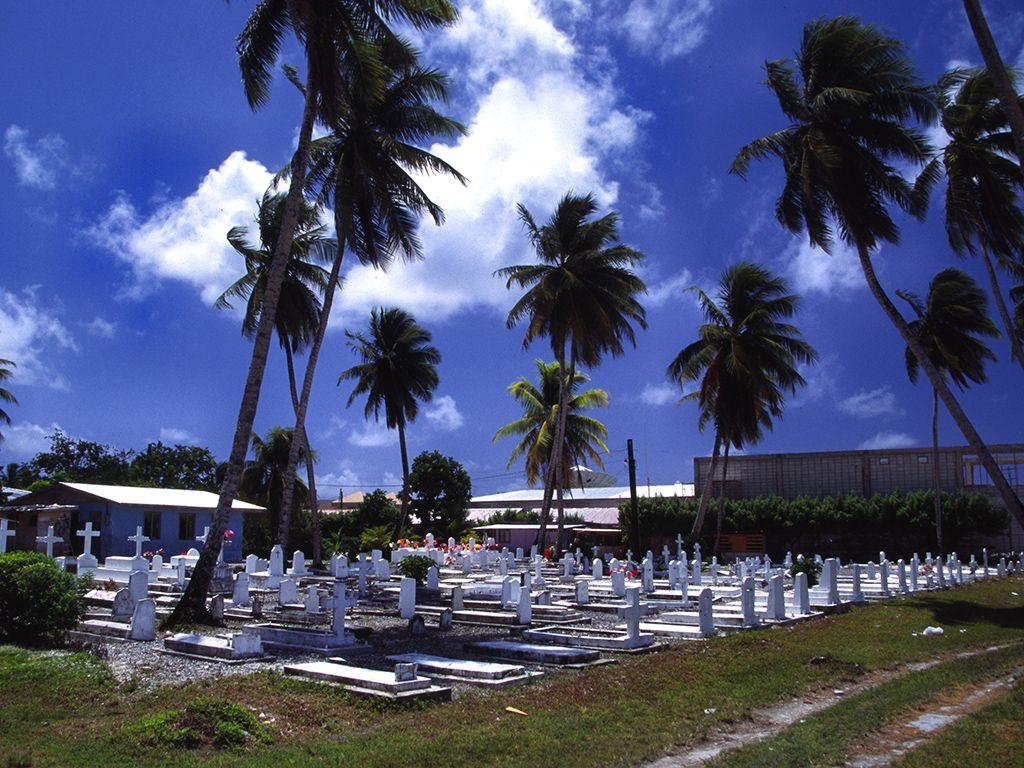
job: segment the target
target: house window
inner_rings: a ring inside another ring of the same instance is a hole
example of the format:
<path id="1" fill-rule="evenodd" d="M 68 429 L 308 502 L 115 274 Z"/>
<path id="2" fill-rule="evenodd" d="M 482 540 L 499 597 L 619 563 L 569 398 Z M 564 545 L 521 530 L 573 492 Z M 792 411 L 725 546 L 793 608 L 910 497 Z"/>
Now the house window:
<path id="1" fill-rule="evenodd" d="M 161 538 L 161 525 L 162 513 L 157 511 L 144 512 L 143 519 L 143 534 L 151 540 L 157 540 Z"/>
<path id="2" fill-rule="evenodd" d="M 195 539 L 196 521 L 196 513 L 191 513 L 181 512 L 179 515 L 179 527 L 178 538 L 183 541 L 186 540 L 190 541 Z"/>
<path id="3" fill-rule="evenodd" d="M 889 463 L 889 458 L 887 457 L 883 457 L 879 458 L 879 464 L 884 465 L 890 464 Z"/>
<path id="4" fill-rule="evenodd" d="M 924 455 L 919 455 L 917 461 L 922 464 L 928 463 L 928 456 Z"/>
<path id="5" fill-rule="evenodd" d="M 508 529 L 497 529 L 495 532 L 495 542 L 505 544 L 510 543 L 511 539 L 511 531 Z"/>

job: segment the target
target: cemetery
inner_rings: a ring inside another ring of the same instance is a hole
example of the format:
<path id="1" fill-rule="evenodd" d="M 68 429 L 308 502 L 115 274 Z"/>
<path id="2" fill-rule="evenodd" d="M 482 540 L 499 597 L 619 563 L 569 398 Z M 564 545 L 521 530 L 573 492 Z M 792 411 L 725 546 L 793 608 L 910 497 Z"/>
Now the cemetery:
<path id="1" fill-rule="evenodd" d="M 239 562 L 218 561 L 209 608 L 224 628 L 163 633 L 159 627 L 190 578 L 199 554 L 196 548 L 168 560 L 143 550 L 146 541 L 141 526 L 125 538 L 130 554 L 95 558 L 90 543 L 101 534 L 88 522 L 76 532 L 83 549 L 78 558 L 53 554 L 59 539 L 51 529 L 37 541 L 57 567 L 92 576 L 91 588 L 84 594 L 85 614 L 65 636 L 70 645 L 106 658 L 114 674 L 155 693 L 182 680 L 220 681 L 265 670 L 313 690 L 325 684 L 352 697 L 392 702 L 421 701 L 444 707 L 477 700 L 486 691 L 514 691 L 554 685 L 572 675 L 598 675 L 598 669 L 628 668 L 643 658 L 668 658 L 704 644 L 713 649 L 736 638 L 764 636 L 806 625 L 808 634 L 866 606 L 921 600 L 925 596 L 1004 585 L 1018 608 L 1011 626 L 1021 654 L 1024 559 L 1020 554 L 903 553 L 894 558 L 882 550 L 869 562 L 844 562 L 835 557 L 792 555 L 737 558 L 728 563 L 702 556 L 699 544 L 687 553 L 679 536 L 674 550 L 636 554 L 628 550 L 619 558 L 576 550 L 550 562 L 535 551 L 510 551 L 491 540 L 441 543 L 428 535 L 422 546 L 368 551 L 351 560 L 337 553 L 319 570 L 299 550 L 288 556 L 276 545 L 265 560 L 252 553 Z M 927 624 L 911 634 L 926 637 L 967 631 Z M 13 536 L 9 520 L 0 521 L 0 553 Z M 420 573 L 412 563 L 428 565 L 420 580 L 404 573 Z"/>

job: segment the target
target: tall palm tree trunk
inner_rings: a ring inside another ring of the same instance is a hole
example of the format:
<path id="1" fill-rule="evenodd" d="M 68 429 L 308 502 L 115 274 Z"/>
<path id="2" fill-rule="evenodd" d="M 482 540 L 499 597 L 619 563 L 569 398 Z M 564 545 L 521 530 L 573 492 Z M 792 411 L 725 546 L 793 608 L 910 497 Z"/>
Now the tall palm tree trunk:
<path id="1" fill-rule="evenodd" d="M 400 515 L 398 524 L 395 531 L 394 539 L 397 540 L 401 532 L 407 524 L 409 499 L 408 482 L 410 472 L 406 440 L 404 419 L 400 418 L 398 422 L 398 429 L 402 467 L 402 481 Z"/>
<path id="2" fill-rule="evenodd" d="M 294 366 L 294 353 L 290 343 L 286 339 L 284 346 L 293 410 L 296 417 L 296 424 L 289 456 L 289 464 L 285 473 L 285 481 L 290 487 L 294 486 L 297 469 L 292 463 L 292 453 L 297 457 L 300 447 L 306 455 L 307 485 L 313 536 L 313 563 L 320 564 L 322 557 L 322 538 L 312 453 L 304 426 L 299 420 L 300 399 L 298 394 Z M 288 496 L 287 502 L 289 506 L 283 514 L 287 519 L 278 530 L 278 540 L 283 550 L 287 551 L 290 535 L 290 522 L 293 490 Z"/>
<path id="3" fill-rule="evenodd" d="M 1024 352 L 1022 348 L 1021 339 L 1010 316 L 999 284 L 998 277 L 987 248 L 981 243 L 981 253 L 988 276 L 992 293 L 1011 348 L 1011 358 L 1017 361 L 1024 370 Z"/>
<path id="4" fill-rule="evenodd" d="M 269 270 L 260 320 L 255 338 L 231 449 L 217 507 L 212 517 L 210 530 L 186 590 L 163 626 L 172 627 L 187 622 L 213 623 L 205 604 L 240 480 L 259 400 L 261 387 L 277 313 L 277 307 L 289 257 L 304 187 L 316 110 L 315 88 L 306 91 L 297 149 L 292 159 L 290 183 L 282 214 L 281 229 Z"/>
<path id="5" fill-rule="evenodd" d="M 933 444 L 932 457 L 932 474 L 934 494 L 934 503 L 937 551 L 940 555 L 943 551 L 941 500 L 941 475 L 939 465 L 939 447 L 938 430 L 939 396 L 937 390 L 933 389 L 933 406 L 932 429 Z"/>
<path id="6" fill-rule="evenodd" d="M 716 554 L 720 554 L 719 550 L 725 510 L 725 489 L 730 450 L 731 446 L 730 441 L 725 441 L 725 445 L 722 468 L 722 478 L 719 490 L 718 505 L 716 521 L 716 535 L 713 550 Z"/>
<path id="7" fill-rule="evenodd" d="M 558 508 L 557 513 L 557 554 L 561 554 L 564 550 L 565 546 L 564 525 L 564 481 L 559 481 L 556 488 Z"/>
<path id="8" fill-rule="evenodd" d="M 343 240 L 339 240 L 339 244 L 325 290 L 318 327 L 310 348 L 305 369 L 301 393 L 295 406 L 295 414 L 296 420 L 294 434 L 306 436 L 305 419 L 319 355 L 326 334 L 344 255 Z M 319 509 L 314 496 L 316 483 L 313 481 L 312 456 L 306 443 L 308 474 L 311 478 L 309 487 L 310 491 L 311 513 L 314 517 L 314 549 L 313 558 L 315 562 L 319 562 Z M 294 440 L 289 453 L 285 476 L 286 481 L 294 484 L 300 445 Z M 287 541 L 289 523 L 283 517 L 278 540 Z M 284 511 L 284 516 L 290 516 L 292 491 L 290 487 L 286 491 L 286 500 L 289 504 Z"/>
<path id="9" fill-rule="evenodd" d="M 908 325 L 877 279 L 867 248 L 858 242 L 857 247 L 860 263 L 871 292 L 916 358 L 945 405 L 948 411 L 991 479 L 1007 510 L 1024 527 L 1024 506 L 1014 492 L 990 452 L 945 381 L 926 354 L 918 339 L 912 334 Z"/>
<path id="10" fill-rule="evenodd" d="M 542 499 L 542 506 L 539 521 L 538 530 L 535 543 L 542 555 L 546 547 L 547 529 L 548 517 L 550 512 L 551 502 L 551 498 L 555 483 L 554 467 L 550 459 L 544 474 L 544 491 Z"/>
<path id="11" fill-rule="evenodd" d="M 714 445 L 707 477 L 702 491 L 697 513 L 690 535 L 691 543 L 697 543 L 702 530 L 710 498 L 714 474 L 720 456 L 722 439 L 720 432 L 716 431 Z"/>
<path id="12" fill-rule="evenodd" d="M 1013 86 L 988 25 L 979 0 L 963 0 L 964 8 L 983 59 L 995 85 L 1001 107 L 1008 120 L 1020 164 L 1024 167 L 1024 114 Z"/>
<path id="13" fill-rule="evenodd" d="M 559 502 L 558 523 L 558 538 L 556 542 L 556 549 L 561 549 L 564 522 L 563 517 L 564 510 L 562 502 L 562 493 L 565 486 L 564 467 L 564 453 L 565 433 L 567 425 L 569 397 L 575 373 L 576 362 L 575 353 L 571 351 L 570 356 L 569 370 L 567 376 L 563 357 L 559 362 L 561 375 L 560 379 L 559 400 L 552 455 L 554 486 L 558 493 Z M 542 521 L 550 514 L 551 498 L 549 494 L 545 506 L 542 512 Z"/>

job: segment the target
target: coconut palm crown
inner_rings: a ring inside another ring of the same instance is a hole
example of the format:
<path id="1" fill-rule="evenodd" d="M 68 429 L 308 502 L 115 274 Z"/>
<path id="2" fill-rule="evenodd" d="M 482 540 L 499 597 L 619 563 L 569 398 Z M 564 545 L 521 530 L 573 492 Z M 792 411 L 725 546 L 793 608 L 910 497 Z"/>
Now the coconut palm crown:
<path id="1" fill-rule="evenodd" d="M 350 407 L 357 397 L 366 396 L 365 417 L 379 420 L 382 410 L 387 429 L 397 429 L 401 452 L 403 479 L 401 514 L 395 537 L 405 526 L 408 509 L 408 486 L 409 464 L 405 433 L 407 425 L 417 418 L 420 402 L 430 402 L 439 383 L 437 367 L 441 359 L 440 351 L 430 344 L 431 334 L 417 324 L 412 315 L 399 308 L 372 309 L 368 333 L 346 331 L 349 346 L 361 359 L 360 363 L 342 372 L 337 383 L 353 380 L 355 384 L 346 404 Z"/>
<path id="2" fill-rule="evenodd" d="M 520 458 L 524 458 L 527 483 L 534 486 L 543 477 L 550 462 L 556 424 L 562 376 L 559 363 L 535 360 L 538 376 L 537 384 L 521 376 L 508 387 L 508 392 L 523 409 L 523 416 L 498 429 L 491 440 L 495 441 L 507 437 L 520 437 L 505 468 L 510 468 Z M 584 372 L 576 372 L 571 388 L 563 452 L 564 472 L 572 465 L 591 462 L 603 467 L 601 452 L 607 452 L 607 430 L 601 422 L 582 412 L 599 407 L 607 407 L 610 399 L 606 391 L 596 388 L 579 391 L 589 379 Z"/>
<path id="3" fill-rule="evenodd" d="M 725 444 L 727 462 L 729 448 L 741 449 L 760 440 L 763 430 L 772 428 L 774 419 L 781 416 L 786 393 L 793 393 L 805 383 L 797 367 L 817 360 L 817 353 L 801 336 L 800 331 L 787 321 L 797 312 L 799 298 L 788 292 L 787 283 L 756 264 L 741 262 L 727 269 L 720 280 L 716 297 L 712 298 L 695 286 L 692 290 L 697 294 L 705 322 L 698 330 L 698 339 L 682 349 L 668 366 L 667 376 L 684 390 L 689 382 L 699 382 L 697 390 L 685 396 L 698 404 L 698 427 L 702 432 L 710 422 L 715 428 L 715 442 L 712 459 L 691 537 L 696 540 L 702 527 L 720 445 Z"/>

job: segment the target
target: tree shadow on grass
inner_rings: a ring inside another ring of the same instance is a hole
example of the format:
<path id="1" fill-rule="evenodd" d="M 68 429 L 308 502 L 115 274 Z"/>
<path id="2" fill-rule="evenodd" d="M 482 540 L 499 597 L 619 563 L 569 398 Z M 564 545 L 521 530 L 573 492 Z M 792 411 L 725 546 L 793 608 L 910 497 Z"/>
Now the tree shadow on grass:
<path id="1" fill-rule="evenodd" d="M 935 621 L 940 626 L 955 626 L 981 623 L 985 623 L 1008 629 L 1024 629 L 1024 605 L 1013 607 L 995 607 L 982 605 L 952 594 L 945 597 L 937 597 L 933 595 L 928 599 L 911 599 L 906 604 L 910 607 L 931 611 Z"/>

